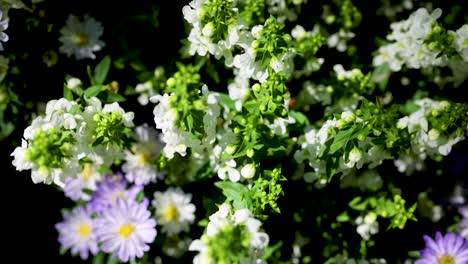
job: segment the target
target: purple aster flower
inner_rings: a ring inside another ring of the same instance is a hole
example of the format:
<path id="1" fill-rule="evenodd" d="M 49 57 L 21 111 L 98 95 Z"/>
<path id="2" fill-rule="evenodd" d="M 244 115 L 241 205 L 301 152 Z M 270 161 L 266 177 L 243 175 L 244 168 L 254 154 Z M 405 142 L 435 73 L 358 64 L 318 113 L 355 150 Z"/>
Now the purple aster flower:
<path id="1" fill-rule="evenodd" d="M 94 212 L 101 212 L 107 208 L 115 206 L 118 199 L 127 200 L 135 200 L 137 195 L 144 188 L 141 186 L 135 185 L 129 188 L 127 183 L 121 174 L 114 175 L 106 175 L 103 181 L 97 184 L 97 188 L 94 192 L 89 204 L 91 208 Z"/>
<path id="2" fill-rule="evenodd" d="M 91 212 L 86 208 L 79 206 L 72 210 L 71 212 L 64 214 L 64 221 L 56 224 L 56 228 L 60 234 L 58 239 L 63 248 L 67 250 L 71 248 L 71 253 L 75 256 L 78 252 L 83 260 L 88 258 L 90 252 L 94 255 L 98 254 L 97 236 L 95 232 L 96 220 L 91 217 Z"/>
<path id="3" fill-rule="evenodd" d="M 9 24 L 9 21 L 7 20 L 2 21 L 3 15 L 3 13 L 0 9 L 0 51 L 4 51 L 3 46 L 1 42 L 7 42 L 9 39 L 8 35 L 6 33 L 2 32 L 7 29 Z"/>
<path id="4" fill-rule="evenodd" d="M 436 232 L 436 237 L 434 241 L 430 236 L 424 235 L 424 239 L 426 244 L 426 248 L 421 251 L 421 259 L 417 260 L 414 264 L 464 264 L 468 263 L 468 243 L 466 239 L 455 233 L 447 233 L 444 237 L 440 232 Z"/>
<path id="5" fill-rule="evenodd" d="M 118 199 L 116 205 L 105 210 L 101 213 L 101 217 L 97 221 L 97 227 L 96 231 L 100 242 L 102 243 L 101 248 L 103 251 L 111 254 L 124 262 L 143 257 L 144 253 L 150 249 L 148 244 L 153 242 L 157 234 L 156 228 L 156 220 L 151 217 L 151 213 L 148 209 L 148 202 L 138 203 L 133 200 L 126 200 Z"/>

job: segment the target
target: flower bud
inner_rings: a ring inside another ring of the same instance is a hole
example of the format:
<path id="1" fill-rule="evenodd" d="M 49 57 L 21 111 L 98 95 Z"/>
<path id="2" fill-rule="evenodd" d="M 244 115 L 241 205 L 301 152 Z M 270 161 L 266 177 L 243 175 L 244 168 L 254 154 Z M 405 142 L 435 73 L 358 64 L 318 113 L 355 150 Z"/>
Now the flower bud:
<path id="1" fill-rule="evenodd" d="M 247 164 L 242 168 L 240 174 L 241 172 L 242 177 L 247 178 L 247 179 L 250 178 L 254 177 L 256 170 L 255 165 L 251 163 L 249 164 Z"/>

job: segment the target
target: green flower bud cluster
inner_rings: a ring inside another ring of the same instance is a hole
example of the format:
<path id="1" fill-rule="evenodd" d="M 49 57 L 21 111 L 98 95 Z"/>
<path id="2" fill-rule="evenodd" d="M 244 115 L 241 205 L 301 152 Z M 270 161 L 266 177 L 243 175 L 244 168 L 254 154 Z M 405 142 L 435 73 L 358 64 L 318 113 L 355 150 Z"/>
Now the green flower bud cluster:
<path id="1" fill-rule="evenodd" d="M 343 99 L 353 98 L 357 100 L 363 94 L 369 94 L 373 91 L 372 87 L 370 83 L 371 73 L 364 74 L 358 69 L 353 69 L 345 74 L 339 74 L 334 78 L 332 80 L 330 85 L 333 87 L 332 94 L 332 101 L 337 102 Z"/>
<path id="2" fill-rule="evenodd" d="M 387 109 L 365 100 L 359 110 L 356 110 L 356 116 L 364 121 L 357 127 L 355 131 L 359 131 L 357 139 L 362 140 L 367 137 L 371 137 L 372 144 L 378 145 L 392 154 L 396 156 L 408 149 L 410 145 L 410 138 L 408 132 L 399 130 L 396 125 L 397 120 L 400 116 L 398 106 L 394 105 Z"/>
<path id="3" fill-rule="evenodd" d="M 265 0 L 246 0 L 243 7 L 243 11 L 239 15 L 250 25 L 260 24 L 265 22 Z"/>
<path id="4" fill-rule="evenodd" d="M 429 126 L 432 129 L 428 132 L 434 136 L 435 136 L 435 133 L 442 133 L 447 136 L 455 134 L 455 136 L 463 136 L 464 133 L 468 126 L 468 104 L 458 103 L 450 103 L 447 101 L 443 101 L 440 110 L 433 110 L 427 118 Z"/>
<path id="5" fill-rule="evenodd" d="M 284 75 L 280 74 L 275 74 L 271 72 L 267 81 L 263 83 L 259 84 L 255 84 L 251 87 L 254 95 L 257 100 L 258 108 L 263 115 L 269 115 L 283 117 L 287 116 L 287 110 L 284 105 L 286 100 L 289 99 L 290 95 L 288 89 L 284 84 L 286 79 Z"/>
<path id="6" fill-rule="evenodd" d="M 207 236 L 203 236 L 202 240 L 208 247 L 208 253 L 213 263 L 227 264 L 238 263 L 243 259 L 245 259 L 249 255 L 251 236 L 245 225 L 241 224 L 236 226 L 228 225 L 221 228 L 215 236 L 211 237 Z"/>
<path id="7" fill-rule="evenodd" d="M 203 123 L 203 117 L 206 106 L 200 93 L 200 76 L 198 73 L 199 69 L 192 65 L 184 65 L 179 63 L 177 64 L 178 70 L 174 75 L 167 80 L 165 92 L 172 94 L 171 103 L 172 108 L 176 110 L 178 118 L 176 124 L 181 130 L 193 133 L 194 134 L 204 134 Z"/>
<path id="8" fill-rule="evenodd" d="M 344 0 L 341 4 L 340 12 L 338 17 L 336 21 L 337 21 L 337 23 L 341 25 L 341 28 L 345 31 L 349 31 L 360 24 L 362 16 L 358 9 L 353 5 L 351 0 Z"/>
<path id="9" fill-rule="evenodd" d="M 96 125 L 93 135 L 94 141 L 91 146 L 96 146 L 101 144 L 106 146 L 115 145 L 121 148 L 128 147 L 131 141 L 132 129 L 128 127 L 124 124 L 124 120 L 122 114 L 117 112 L 101 112 L 93 115 L 93 120 Z"/>
<path id="10" fill-rule="evenodd" d="M 309 36 L 302 38 L 296 42 L 294 47 L 296 52 L 305 58 L 309 59 L 310 57 L 314 56 L 317 52 L 327 41 L 325 37 L 319 33 L 316 33 Z"/>
<path id="11" fill-rule="evenodd" d="M 448 31 L 441 25 L 434 20 L 431 31 L 427 37 L 424 41 L 426 48 L 432 51 L 437 51 L 440 53 L 436 56 L 438 57 L 446 55 L 449 58 L 453 56 L 458 54 L 453 44 L 455 37 L 454 33 Z"/>
<path id="12" fill-rule="evenodd" d="M 344 112 L 339 116 L 334 115 L 337 120 L 333 133 L 329 133 L 330 136 L 325 144 L 321 147 L 318 158 L 326 163 L 327 176 L 330 178 L 338 172 L 341 157 L 346 162 L 353 161 L 354 163 L 360 161 L 364 152 L 365 153 L 374 147 L 381 150 L 382 157 L 370 157 L 366 162 L 371 162 L 377 164 L 385 157 L 389 158 L 389 153 L 393 156 L 397 156 L 401 153 L 407 150 L 410 146 L 410 137 L 407 131 L 398 129 L 396 125 L 399 115 L 397 106 L 386 109 L 364 99 L 360 108 L 352 113 L 348 112 Z M 363 145 L 362 142 L 368 142 Z"/>
<path id="13" fill-rule="evenodd" d="M 267 205 L 271 207 L 274 212 L 280 213 L 280 209 L 277 202 L 280 196 L 284 195 L 284 194 L 280 181 L 285 181 L 286 179 L 281 173 L 281 168 L 276 168 L 273 170 L 265 170 L 262 176 L 255 180 L 253 186 L 251 190 L 252 198 L 253 214 L 261 216 L 261 212 L 264 212 Z"/>
<path id="14" fill-rule="evenodd" d="M 71 132 L 58 130 L 54 128 L 51 128 L 47 130 L 38 129 L 34 134 L 33 138 L 29 143 L 30 145 L 25 154 L 25 159 L 35 164 L 44 175 L 48 175 L 49 169 L 59 168 L 63 168 L 65 161 L 70 158 L 72 154 L 72 150 L 75 140 Z"/>
<path id="15" fill-rule="evenodd" d="M 396 194 L 393 198 L 394 200 L 383 197 L 378 198 L 374 197 L 370 197 L 364 200 L 359 196 L 354 198 L 348 205 L 354 210 L 366 212 L 367 215 L 373 215 L 382 217 L 390 219 L 390 224 L 389 228 L 396 228 L 403 229 L 406 224 L 407 220 L 417 220 L 414 214 L 417 204 L 412 205 L 410 208 L 406 208 L 405 204 L 406 202 L 400 195 Z"/>
<path id="16" fill-rule="evenodd" d="M 283 32 L 284 25 L 277 22 L 275 18 L 271 16 L 266 21 L 263 27 L 259 33 L 259 38 L 253 41 L 252 46 L 255 51 L 255 61 L 260 61 L 263 67 L 267 68 L 273 58 L 278 59 L 289 50 L 290 45 L 291 37 L 290 35 Z"/>
<path id="17" fill-rule="evenodd" d="M 229 32 L 230 26 L 235 25 L 236 23 L 237 9 L 235 8 L 235 4 L 233 0 L 207 0 L 203 5 L 200 19 L 202 24 L 203 29 L 210 32 L 212 41 L 215 43 L 226 38 Z"/>

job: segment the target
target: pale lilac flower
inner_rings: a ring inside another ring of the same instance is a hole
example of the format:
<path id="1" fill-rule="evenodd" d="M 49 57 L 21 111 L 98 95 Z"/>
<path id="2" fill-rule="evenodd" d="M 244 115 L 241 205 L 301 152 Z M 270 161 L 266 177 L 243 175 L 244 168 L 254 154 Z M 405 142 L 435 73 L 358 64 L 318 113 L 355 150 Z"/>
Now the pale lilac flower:
<path id="1" fill-rule="evenodd" d="M 141 258 L 150 248 L 148 244 L 152 243 L 157 235 L 156 226 L 156 221 L 151 217 L 151 213 L 148 209 L 148 202 L 138 203 L 131 199 L 124 200 L 118 199 L 116 205 L 107 209 L 102 212 L 101 216 L 97 221 L 97 226 L 96 231 L 100 240 L 98 241 L 102 243 L 101 247 L 104 252 L 112 254 L 114 257 L 118 257 L 121 261 L 126 262 L 130 260 L 134 260 L 136 257 Z"/>
<path id="2" fill-rule="evenodd" d="M 436 237 L 434 241 L 430 236 L 424 235 L 426 246 L 421 252 L 421 258 L 414 263 L 417 264 L 444 264 L 448 263 L 455 264 L 464 264 L 468 263 L 468 243 L 466 239 L 455 233 L 447 233 L 444 237 L 440 232 L 436 232 Z"/>
<path id="3" fill-rule="evenodd" d="M 135 185 L 129 188 L 127 183 L 121 174 L 117 174 L 115 175 L 106 175 L 103 181 L 98 184 L 95 192 L 94 192 L 89 204 L 91 208 L 94 212 L 102 212 L 108 208 L 116 205 L 118 200 L 135 200 L 138 193 L 143 190 L 142 186 Z"/>
<path id="4" fill-rule="evenodd" d="M 80 206 L 74 209 L 71 212 L 64 214 L 64 221 L 56 224 L 56 228 L 59 232 L 59 236 L 58 240 L 64 249 L 71 249 L 71 253 L 74 255 L 79 253 L 81 258 L 84 260 L 88 258 L 89 254 L 96 255 L 99 250 L 97 243 L 97 236 L 95 232 L 96 220 L 91 217 L 91 211 L 87 208 Z"/>

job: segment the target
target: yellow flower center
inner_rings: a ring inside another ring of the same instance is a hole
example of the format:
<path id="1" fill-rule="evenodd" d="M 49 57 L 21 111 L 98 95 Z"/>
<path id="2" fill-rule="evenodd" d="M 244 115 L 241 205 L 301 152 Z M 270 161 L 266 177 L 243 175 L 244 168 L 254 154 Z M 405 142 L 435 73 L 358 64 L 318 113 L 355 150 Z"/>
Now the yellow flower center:
<path id="1" fill-rule="evenodd" d="M 82 33 L 77 33 L 75 36 L 75 44 L 80 47 L 83 47 L 88 45 L 89 43 L 89 35 L 85 33 L 81 32 Z"/>
<path id="2" fill-rule="evenodd" d="M 120 227 L 118 232 L 122 237 L 127 238 L 134 232 L 135 228 L 135 226 L 131 224 L 125 224 L 127 225 L 123 225 Z"/>
<path id="3" fill-rule="evenodd" d="M 88 237 L 91 233 L 91 227 L 90 225 L 86 223 L 83 223 L 78 226 L 78 232 L 80 236 L 84 237 Z"/>
<path id="4" fill-rule="evenodd" d="M 151 159 L 150 155 L 149 155 L 145 153 L 142 153 L 138 154 L 138 163 L 142 165 L 146 165 L 150 163 Z"/>
<path id="5" fill-rule="evenodd" d="M 173 204 L 171 204 L 163 211 L 162 216 L 163 219 L 168 222 L 172 221 L 177 220 L 179 215 L 177 207 Z"/>
<path id="6" fill-rule="evenodd" d="M 439 258 L 439 264 L 455 264 L 455 259 L 454 257 L 450 255 L 445 255 L 447 256 L 443 256 Z"/>
<path id="7" fill-rule="evenodd" d="M 93 166 L 89 164 L 85 164 L 82 171 L 81 170 L 81 175 L 85 181 L 88 181 L 94 173 L 95 172 Z"/>

